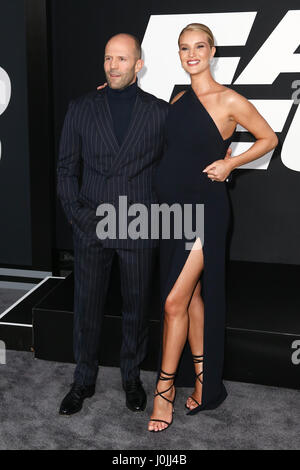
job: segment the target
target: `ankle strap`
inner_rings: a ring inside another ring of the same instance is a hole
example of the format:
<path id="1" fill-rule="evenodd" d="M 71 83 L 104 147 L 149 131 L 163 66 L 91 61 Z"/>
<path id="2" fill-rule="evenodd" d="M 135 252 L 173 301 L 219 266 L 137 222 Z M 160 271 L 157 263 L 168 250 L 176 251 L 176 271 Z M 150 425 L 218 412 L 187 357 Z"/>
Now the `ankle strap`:
<path id="1" fill-rule="evenodd" d="M 164 372 L 161 368 L 159 376 L 160 374 L 159 380 L 170 380 L 174 378 L 175 378 L 177 372 L 173 373 L 172 374 Z M 170 377 L 165 377 L 161 376 L 161 372 L 162 373 L 166 375 Z"/>
<path id="2" fill-rule="evenodd" d="M 201 355 L 194 355 L 192 354 L 194 364 L 195 363 L 202 363 L 203 361 L 203 357 L 205 356 Z"/>

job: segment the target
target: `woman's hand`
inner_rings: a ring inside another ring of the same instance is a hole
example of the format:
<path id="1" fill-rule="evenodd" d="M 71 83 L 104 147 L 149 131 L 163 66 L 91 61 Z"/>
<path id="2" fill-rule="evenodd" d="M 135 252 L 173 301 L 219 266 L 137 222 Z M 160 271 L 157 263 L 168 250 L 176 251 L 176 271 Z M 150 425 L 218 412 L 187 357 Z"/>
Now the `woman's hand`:
<path id="1" fill-rule="evenodd" d="M 228 148 L 227 152 L 224 158 L 216 161 L 206 167 L 202 172 L 207 173 L 208 178 L 209 178 L 213 181 L 217 181 L 221 182 L 225 181 L 228 177 L 232 170 L 231 159 L 230 161 L 232 150 L 231 148 Z"/>
<path id="2" fill-rule="evenodd" d="M 98 90 L 105 88 L 107 86 L 107 82 L 104 83 L 104 84 L 97 87 L 97 91 Z"/>

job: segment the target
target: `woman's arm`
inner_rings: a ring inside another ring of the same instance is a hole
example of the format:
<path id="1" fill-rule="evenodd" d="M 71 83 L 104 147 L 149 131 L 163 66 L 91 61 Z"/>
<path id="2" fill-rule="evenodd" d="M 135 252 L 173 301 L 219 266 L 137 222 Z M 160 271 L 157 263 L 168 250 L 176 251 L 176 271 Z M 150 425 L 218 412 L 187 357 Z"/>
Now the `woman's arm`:
<path id="1" fill-rule="evenodd" d="M 252 161 L 264 155 L 268 152 L 276 147 L 278 143 L 278 138 L 270 126 L 253 105 L 244 97 L 237 93 L 233 92 L 228 99 L 229 103 L 228 104 L 230 110 L 230 114 L 237 124 L 239 124 L 252 133 L 257 140 L 247 151 L 239 155 L 230 158 L 230 162 L 232 170 L 236 167 Z"/>
<path id="2" fill-rule="evenodd" d="M 255 136 L 256 142 L 246 151 L 236 156 L 216 161 L 206 167 L 203 172 L 207 173 L 207 176 L 214 181 L 224 181 L 231 172 L 237 167 L 261 157 L 278 145 L 278 138 L 270 126 L 257 110 L 246 98 L 232 90 L 229 95 L 227 93 L 225 105 L 229 111 L 230 119 L 236 123 L 242 126 Z"/>

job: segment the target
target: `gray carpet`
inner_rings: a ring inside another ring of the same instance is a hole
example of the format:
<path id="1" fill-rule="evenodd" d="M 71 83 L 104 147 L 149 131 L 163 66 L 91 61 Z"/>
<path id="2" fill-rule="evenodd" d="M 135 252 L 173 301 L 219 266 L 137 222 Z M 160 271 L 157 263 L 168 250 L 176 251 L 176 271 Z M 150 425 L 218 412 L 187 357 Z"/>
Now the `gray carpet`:
<path id="1" fill-rule="evenodd" d="M 95 396 L 85 401 L 81 412 L 71 417 L 65 417 L 58 415 L 59 404 L 66 393 L 72 380 L 74 365 L 42 361 L 33 358 L 32 353 L 11 351 L 7 351 L 6 365 L 0 365 L 0 449 L 20 450 L 31 449 L 66 449 L 161 450 L 193 450 L 270 449 L 300 449 L 300 391 L 225 381 L 229 396 L 217 410 L 202 412 L 195 416 L 186 416 L 184 405 L 186 398 L 190 393 L 191 389 L 178 388 L 175 405 L 174 421 L 170 429 L 161 433 L 151 433 L 147 431 L 147 423 L 151 413 L 156 373 L 142 371 L 141 376 L 148 398 L 147 409 L 142 413 L 134 413 L 126 409 L 119 368 L 100 367 Z M 0 313 L 24 294 L 24 291 L 0 289 Z"/>
<path id="2" fill-rule="evenodd" d="M 202 412 L 195 416 L 186 416 L 184 402 L 191 389 L 178 388 L 175 406 L 174 421 L 170 429 L 161 433 L 151 433 L 147 431 L 147 421 L 151 412 L 154 387 L 155 373 L 143 371 L 141 375 L 149 399 L 146 410 L 142 413 L 134 413 L 126 409 L 119 369 L 100 367 L 95 397 L 87 399 L 81 412 L 71 417 L 58 416 L 58 407 L 72 380 L 73 365 L 43 361 L 34 359 L 32 353 L 7 351 L 7 365 L 0 365 L 0 449 L 82 449 L 145 450 L 232 449 L 300 449 L 299 425 L 300 421 L 300 396 L 298 391 L 234 382 L 225 382 L 229 393 L 228 398 L 217 410 Z"/>

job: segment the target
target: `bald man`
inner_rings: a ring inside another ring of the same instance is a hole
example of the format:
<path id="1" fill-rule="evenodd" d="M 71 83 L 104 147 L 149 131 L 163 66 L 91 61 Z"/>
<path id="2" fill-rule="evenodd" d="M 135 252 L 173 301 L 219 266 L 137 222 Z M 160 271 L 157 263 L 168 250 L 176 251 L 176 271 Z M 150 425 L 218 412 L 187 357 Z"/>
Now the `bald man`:
<path id="1" fill-rule="evenodd" d="M 61 403 L 59 414 L 70 415 L 81 410 L 84 399 L 93 395 L 98 371 L 98 355 L 104 308 L 113 257 L 118 256 L 120 271 L 122 301 L 122 345 L 120 355 L 120 367 L 123 387 L 126 394 L 126 406 L 133 411 L 144 411 L 146 404 L 146 395 L 140 379 L 140 366 L 146 355 L 148 339 L 148 313 L 151 284 L 158 242 L 150 237 L 133 239 L 129 237 L 115 237 L 100 238 L 96 227 L 99 220 L 95 211 L 100 204 L 111 203 L 116 211 L 116 220 L 119 221 L 119 196 L 127 196 L 129 205 L 141 202 L 149 209 L 157 200 L 152 188 L 152 179 L 155 167 L 162 154 L 163 146 L 164 123 L 169 109 L 169 104 L 140 89 L 137 83 L 137 74 L 143 67 L 140 42 L 133 35 L 119 34 L 110 39 L 105 47 L 104 66 L 108 86 L 102 90 L 91 93 L 71 102 L 65 120 L 61 137 L 57 171 L 58 181 L 58 193 L 64 210 L 73 230 L 74 254 L 74 354 L 76 365 L 72 387 Z"/>

